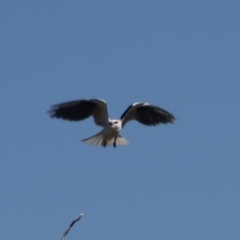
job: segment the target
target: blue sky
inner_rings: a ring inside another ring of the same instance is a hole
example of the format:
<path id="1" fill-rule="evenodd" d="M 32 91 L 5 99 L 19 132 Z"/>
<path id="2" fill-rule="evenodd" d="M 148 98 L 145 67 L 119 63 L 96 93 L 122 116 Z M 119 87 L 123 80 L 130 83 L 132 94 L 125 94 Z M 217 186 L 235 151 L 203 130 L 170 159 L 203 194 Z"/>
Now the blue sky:
<path id="1" fill-rule="evenodd" d="M 72 220 L 82 212 L 86 215 L 73 228 L 66 239 L 117 239 L 211 240 L 240 239 L 240 187 L 240 127 L 239 97 L 240 93 L 240 29 L 240 1 L 46 1 L 0 1 L 1 48 L 0 92 L 1 122 L 0 126 L 1 162 L 0 175 L 1 197 L 0 215 L 1 237 L 5 239 L 59 239 Z M 148 102 L 159 106 L 173 113 L 179 120 L 173 125 L 161 125 L 157 127 L 147 127 L 131 121 L 123 130 L 122 135 L 132 143 L 128 147 L 104 148 L 85 145 L 80 141 L 100 131 L 91 118 L 78 124 L 49 118 L 46 112 L 52 104 L 83 98 L 101 98 L 107 101 L 110 118 L 118 118 L 132 102 Z"/>

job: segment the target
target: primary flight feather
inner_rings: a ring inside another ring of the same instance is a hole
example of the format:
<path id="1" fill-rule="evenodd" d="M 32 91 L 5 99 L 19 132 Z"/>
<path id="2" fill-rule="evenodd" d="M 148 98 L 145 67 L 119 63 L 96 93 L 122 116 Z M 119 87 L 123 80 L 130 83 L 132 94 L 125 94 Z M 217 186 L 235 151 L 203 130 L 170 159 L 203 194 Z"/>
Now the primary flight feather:
<path id="1" fill-rule="evenodd" d="M 145 125 L 150 126 L 154 126 L 162 123 L 166 124 L 175 122 L 175 118 L 172 114 L 163 109 L 153 105 L 146 103 L 134 103 L 127 108 L 121 116 L 120 120 L 110 119 L 108 116 L 107 105 L 105 101 L 101 99 L 85 99 L 83 100 L 79 100 L 62 103 L 53 106 L 48 112 L 51 117 L 58 118 L 71 121 L 79 121 L 83 120 L 92 116 L 96 125 L 100 126 L 104 129 L 95 135 L 86 139 L 82 140 L 85 143 L 93 145 L 99 145 L 104 147 L 112 145 L 115 147 L 118 145 L 127 145 L 130 143 L 119 134 L 122 129 L 126 123 L 132 120 L 135 120 Z"/>

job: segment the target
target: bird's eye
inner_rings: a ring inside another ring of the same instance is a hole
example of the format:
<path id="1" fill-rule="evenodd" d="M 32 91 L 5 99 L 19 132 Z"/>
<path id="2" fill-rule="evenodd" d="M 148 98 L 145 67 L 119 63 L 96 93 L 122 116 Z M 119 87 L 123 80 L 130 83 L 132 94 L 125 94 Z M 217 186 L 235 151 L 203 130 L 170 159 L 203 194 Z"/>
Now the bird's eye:
<path id="1" fill-rule="evenodd" d="M 118 121 L 116 121 L 113 123 L 118 124 Z"/>

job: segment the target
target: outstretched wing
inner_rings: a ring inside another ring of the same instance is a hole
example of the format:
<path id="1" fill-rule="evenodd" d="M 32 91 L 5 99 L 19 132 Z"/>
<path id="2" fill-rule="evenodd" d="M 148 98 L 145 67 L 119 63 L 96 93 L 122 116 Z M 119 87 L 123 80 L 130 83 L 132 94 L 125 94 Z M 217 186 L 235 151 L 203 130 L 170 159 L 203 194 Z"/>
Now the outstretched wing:
<path id="1" fill-rule="evenodd" d="M 135 120 L 145 125 L 152 126 L 162 123 L 172 123 L 176 120 L 174 116 L 170 113 L 165 110 L 153 105 L 151 105 L 147 103 L 135 103 L 131 105 L 130 105 L 122 115 L 121 117 L 122 123 L 122 128 L 128 121 Z"/>
<path id="2" fill-rule="evenodd" d="M 48 112 L 48 113 L 51 117 L 60 118 L 71 121 L 80 121 L 85 119 L 91 116 L 93 116 L 95 124 L 104 127 L 108 122 L 108 117 L 107 106 L 105 101 L 100 99 L 90 99 L 88 100 L 79 100 L 62 103 L 52 106 L 52 107 Z"/>

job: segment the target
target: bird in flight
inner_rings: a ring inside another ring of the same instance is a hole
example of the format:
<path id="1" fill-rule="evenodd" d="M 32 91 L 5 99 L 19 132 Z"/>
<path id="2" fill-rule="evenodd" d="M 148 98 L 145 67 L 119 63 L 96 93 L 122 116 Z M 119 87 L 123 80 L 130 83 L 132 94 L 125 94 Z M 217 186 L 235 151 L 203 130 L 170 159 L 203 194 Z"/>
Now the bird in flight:
<path id="1" fill-rule="evenodd" d="M 100 126 L 103 128 L 100 132 L 93 136 L 81 141 L 87 144 L 103 146 L 104 147 L 112 145 L 115 147 L 118 145 L 127 145 L 130 143 L 119 134 L 122 129 L 126 123 L 132 120 L 136 120 L 142 124 L 149 126 L 153 126 L 157 125 L 161 123 L 167 124 L 168 123 L 172 123 L 176 120 L 174 116 L 170 113 L 163 109 L 148 103 L 134 103 L 127 108 L 123 113 L 119 119 L 110 119 L 108 115 L 107 106 L 106 102 L 101 99 L 86 99 L 80 100 L 71 101 L 54 105 L 48 112 L 49 115 L 54 118 L 59 118 L 70 121 L 80 121 L 88 118 L 92 116 L 96 125 Z"/>

